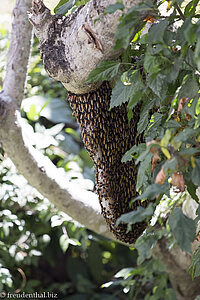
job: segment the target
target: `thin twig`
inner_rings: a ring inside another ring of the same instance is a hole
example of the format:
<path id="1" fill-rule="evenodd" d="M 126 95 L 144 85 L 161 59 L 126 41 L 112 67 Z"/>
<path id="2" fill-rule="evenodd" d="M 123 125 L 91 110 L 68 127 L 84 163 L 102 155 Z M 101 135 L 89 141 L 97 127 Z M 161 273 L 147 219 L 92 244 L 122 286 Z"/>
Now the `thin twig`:
<path id="1" fill-rule="evenodd" d="M 177 3 L 175 3 L 174 6 L 175 8 L 178 12 L 180 16 L 180 17 L 184 22 L 186 19 L 183 13 Z"/>

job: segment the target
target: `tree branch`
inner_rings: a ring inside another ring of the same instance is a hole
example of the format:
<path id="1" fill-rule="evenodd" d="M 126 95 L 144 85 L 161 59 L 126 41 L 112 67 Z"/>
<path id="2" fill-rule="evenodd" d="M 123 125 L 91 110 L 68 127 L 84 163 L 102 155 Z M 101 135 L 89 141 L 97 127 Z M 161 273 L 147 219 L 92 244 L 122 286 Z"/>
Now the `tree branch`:
<path id="1" fill-rule="evenodd" d="M 102 17 L 94 24 L 94 20 L 103 14 L 104 10 L 108 5 L 116 3 L 116 0 L 90 0 L 84 7 L 80 7 L 75 13 L 67 17 L 57 16 L 52 16 L 41 0 L 33 0 L 33 6 L 29 18 L 33 25 L 35 33 L 39 40 L 40 44 L 40 50 L 42 54 L 45 68 L 50 76 L 56 80 L 61 81 L 66 88 L 70 91 L 77 94 L 85 93 L 98 88 L 98 84 L 85 84 L 85 81 L 92 70 L 102 61 L 118 57 L 121 52 L 113 50 L 114 42 L 114 37 L 119 20 L 122 12 L 118 10 L 113 14 L 108 14 Z M 124 4 L 127 10 L 135 4 L 143 0 L 125 0 Z"/>
<path id="2" fill-rule="evenodd" d="M 30 53 L 31 41 L 32 32 L 32 28 L 31 24 L 27 20 L 27 10 L 30 9 L 31 4 L 31 0 L 17 0 L 15 6 L 13 10 L 13 20 L 12 27 L 11 40 L 8 54 L 7 65 L 7 69 L 5 79 L 3 85 L 3 89 L 7 96 L 15 100 L 15 101 L 19 108 L 24 95 L 24 89 L 26 81 L 27 69 L 27 65 Z"/>
<path id="3" fill-rule="evenodd" d="M 44 156 L 26 141 L 23 131 L 19 107 L 24 95 L 24 89 L 31 43 L 31 28 L 26 15 L 27 10 L 30 8 L 31 0 L 17 0 L 14 10 L 14 17 L 12 31 L 12 39 L 9 50 L 8 57 L 8 61 L 6 77 L 3 86 L 3 90 L 0 94 L 0 139 L 4 149 L 15 165 L 21 174 L 23 174 L 30 184 L 34 187 L 44 196 L 48 198 L 51 202 L 55 204 L 57 208 L 65 212 L 74 219 L 88 228 L 98 233 L 113 239 L 113 235 L 108 231 L 104 220 L 100 212 L 100 208 L 97 197 L 94 193 L 82 189 L 76 184 L 67 182 L 64 171 L 57 169 L 48 158 Z"/>
<path id="4" fill-rule="evenodd" d="M 191 264 L 191 256 L 187 253 L 182 251 L 178 246 L 174 246 L 170 251 L 167 246 L 167 241 L 164 239 L 160 239 L 157 243 L 152 252 L 154 259 L 160 259 L 165 264 L 167 273 L 168 273 L 170 281 L 174 289 L 176 296 L 178 300 L 182 300 L 195 299 L 196 296 L 200 294 L 199 276 L 193 280 L 191 276 L 188 271 Z"/>

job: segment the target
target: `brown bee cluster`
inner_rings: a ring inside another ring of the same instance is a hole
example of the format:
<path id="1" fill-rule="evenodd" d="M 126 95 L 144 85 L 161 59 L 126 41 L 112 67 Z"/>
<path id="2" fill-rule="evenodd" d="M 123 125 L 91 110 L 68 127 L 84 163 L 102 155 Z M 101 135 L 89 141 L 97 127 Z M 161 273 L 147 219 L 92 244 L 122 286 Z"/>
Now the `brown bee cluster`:
<path id="1" fill-rule="evenodd" d="M 144 230 L 146 226 L 145 222 L 134 224 L 131 231 L 127 232 L 127 224 L 121 224 L 116 227 L 116 220 L 123 214 L 135 209 L 139 206 L 146 206 L 147 202 L 136 201 L 130 207 L 130 201 L 134 199 L 136 195 L 136 186 L 137 168 L 132 161 L 124 163 L 121 162 L 122 157 L 134 144 L 138 144 L 143 137 L 137 135 L 137 123 L 139 119 L 139 109 L 137 106 L 133 112 L 134 116 L 129 125 L 127 115 L 126 104 L 110 109 L 111 89 L 108 82 L 104 82 L 98 90 L 82 95 L 78 95 L 68 92 L 68 100 L 75 116 L 80 126 L 85 147 L 93 161 L 96 169 L 96 188 L 102 210 L 103 215 L 111 231 L 121 241 L 132 244 Z"/>

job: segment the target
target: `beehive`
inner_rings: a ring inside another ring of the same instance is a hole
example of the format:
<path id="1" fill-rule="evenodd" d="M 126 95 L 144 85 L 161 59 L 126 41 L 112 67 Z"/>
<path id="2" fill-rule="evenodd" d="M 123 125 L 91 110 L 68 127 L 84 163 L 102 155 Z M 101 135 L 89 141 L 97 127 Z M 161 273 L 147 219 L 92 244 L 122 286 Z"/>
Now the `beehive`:
<path id="1" fill-rule="evenodd" d="M 135 201 L 130 208 L 130 202 L 136 195 L 136 184 L 137 168 L 134 164 L 134 161 L 123 163 L 121 161 L 122 157 L 133 145 L 138 143 L 142 139 L 141 135 L 137 137 L 137 123 L 139 119 L 139 109 L 137 106 L 133 112 L 134 116 L 129 125 L 127 115 L 126 104 L 114 108 L 109 111 L 111 94 L 111 89 L 108 82 L 104 82 L 98 90 L 87 94 L 78 95 L 68 92 L 68 100 L 75 116 L 80 126 L 83 140 L 85 147 L 93 161 L 96 169 L 96 189 L 99 199 L 103 215 L 110 229 L 118 240 L 128 243 L 134 243 L 137 238 L 144 230 L 146 226 L 145 222 L 134 224 L 131 231 L 127 232 L 127 224 L 122 224 L 115 226 L 117 218 L 123 214 L 137 208 L 139 206 L 146 206 L 146 202 Z"/>

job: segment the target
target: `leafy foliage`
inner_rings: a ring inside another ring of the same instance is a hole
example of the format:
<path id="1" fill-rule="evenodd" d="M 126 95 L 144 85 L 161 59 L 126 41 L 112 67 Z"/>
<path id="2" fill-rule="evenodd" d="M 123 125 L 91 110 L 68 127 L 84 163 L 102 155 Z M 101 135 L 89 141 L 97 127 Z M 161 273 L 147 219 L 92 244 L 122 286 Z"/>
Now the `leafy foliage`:
<path id="1" fill-rule="evenodd" d="M 153 299 L 154 300 L 163 299 L 167 300 L 169 299 L 173 300 L 176 299 L 174 292 L 171 288 L 166 288 L 167 284 L 167 280 L 168 280 L 166 275 L 164 266 L 160 262 L 156 260 L 147 261 L 136 268 L 125 268 L 115 274 L 114 280 L 106 283 L 102 287 L 109 287 L 121 285 L 125 293 L 129 293 L 131 299 L 140 299 L 139 297 L 141 289 L 146 289 L 146 286 L 151 286 L 152 279 L 153 280 L 154 287 L 152 291 L 153 292 L 147 291 L 143 295 L 142 299 L 147 300 Z"/>
<path id="2" fill-rule="evenodd" d="M 137 210 L 124 214 L 120 217 L 118 219 L 116 223 L 116 226 L 123 222 L 124 223 L 128 224 L 128 229 L 126 230 L 131 230 L 131 225 L 136 223 L 141 222 L 148 219 L 149 216 L 152 216 L 153 212 L 153 205 L 154 204 L 150 203 L 147 208 L 139 207 L 138 206 Z"/>
<path id="3" fill-rule="evenodd" d="M 56 7 L 54 8 L 54 12 L 57 14 L 65 15 L 66 14 L 72 9 L 72 11 L 70 12 L 72 12 L 78 8 L 79 7 L 86 4 L 89 0 L 60 0 Z"/>
<path id="4" fill-rule="evenodd" d="M 117 224 L 121 222 L 127 223 L 129 231 L 132 224 L 144 220 L 149 221 L 154 211 L 153 219 L 157 219 L 136 242 L 135 246 L 139 252 L 139 263 L 150 257 L 150 250 L 155 244 L 157 240 L 164 236 L 170 244 L 176 242 L 182 250 L 191 253 L 191 243 L 195 240 L 197 222 L 183 214 L 180 206 L 184 200 L 185 190 L 197 202 L 196 188 L 200 185 L 200 149 L 199 145 L 200 137 L 199 123 L 200 103 L 199 92 L 200 88 L 199 67 L 200 42 L 199 38 L 200 26 L 199 4 L 197 0 L 186 2 L 180 1 L 169 2 L 165 1 L 154 3 L 150 1 L 144 1 L 130 8 L 128 12 L 121 17 L 115 36 L 115 49 L 119 51 L 122 47 L 125 51 L 121 57 L 120 64 L 113 89 L 110 108 L 127 103 L 128 115 L 129 119 L 133 118 L 132 108 L 137 105 L 140 112 L 140 119 L 137 125 L 138 135 L 142 134 L 145 139 L 145 143 L 133 146 L 122 158 L 122 163 L 134 159 L 138 168 L 137 183 L 136 188 L 139 194 L 133 201 L 150 199 L 155 201 L 156 210 L 151 210 L 149 206 L 145 209 L 140 207 L 135 211 L 123 215 L 118 219 Z M 198 266 L 199 256 L 197 251 L 194 255 L 191 270 L 192 276 L 199 276 Z M 90 75 L 90 81 L 95 73 L 95 69 Z M 106 65 L 101 73 L 106 70 Z M 166 4 L 167 9 L 162 8 Z M 107 80 L 106 76 L 101 80 Z M 166 223 L 168 215 L 170 219 Z M 166 202 L 166 207 L 162 210 L 164 206 Z M 164 213 L 165 217 L 160 217 Z"/>
<path id="5" fill-rule="evenodd" d="M 115 75 L 117 75 L 119 69 L 120 63 L 116 61 L 104 61 L 99 64 L 96 69 L 93 70 L 88 77 L 87 82 L 95 82 L 104 80 L 108 80 L 112 79 Z"/>
<path id="6" fill-rule="evenodd" d="M 193 242 L 195 238 L 196 233 L 195 228 L 195 223 L 194 221 L 183 214 L 181 209 L 177 207 L 177 208 L 174 209 L 169 218 L 169 225 L 172 232 L 175 235 L 177 242 L 182 249 L 184 251 L 192 253 L 191 246 L 191 242 Z"/>
<path id="7" fill-rule="evenodd" d="M 198 118 L 199 114 L 199 80 L 198 67 L 194 59 L 196 51 L 198 50 L 199 15 L 197 13 L 197 1 L 192 1 L 182 8 L 183 14 L 179 14 L 181 9 L 177 11 L 177 6 L 171 5 L 171 12 L 167 17 L 162 15 L 162 10 L 159 10 L 159 4 L 153 5 L 147 1 L 139 4 L 130 9 L 127 14 L 123 15 L 120 21 L 116 35 L 116 47 L 120 48 L 118 44 L 118 34 L 120 38 L 120 42 L 126 50 L 127 54 L 122 56 L 121 65 L 126 69 L 120 75 L 113 90 L 111 102 L 111 107 L 117 106 L 129 101 L 128 106 L 130 110 L 138 103 L 142 101 L 143 105 L 141 109 L 141 117 L 138 127 L 138 134 L 144 132 L 146 141 L 154 141 L 162 155 L 164 155 L 163 159 L 166 176 L 170 176 L 173 172 L 177 171 L 182 172 L 185 178 L 189 176 L 194 185 L 198 185 L 199 171 L 199 150 L 198 146 L 199 130 Z M 152 24 L 148 32 L 144 34 L 146 24 L 138 32 L 138 14 L 140 14 L 143 21 L 143 25 L 151 20 Z M 148 122 L 148 116 L 154 106 L 158 111 L 153 113 Z M 172 159 L 176 159 L 176 164 L 169 170 L 169 165 Z M 144 156 L 151 152 L 151 148 L 147 148 L 140 156 Z M 144 21 L 144 12 L 154 19 L 146 18 Z M 180 19 L 183 19 L 180 24 L 176 25 Z M 135 146 L 133 151 L 137 152 Z M 180 161 L 184 162 L 182 167 Z M 100 73 L 103 74 L 102 68 Z M 156 22 L 153 21 L 157 18 Z"/>

